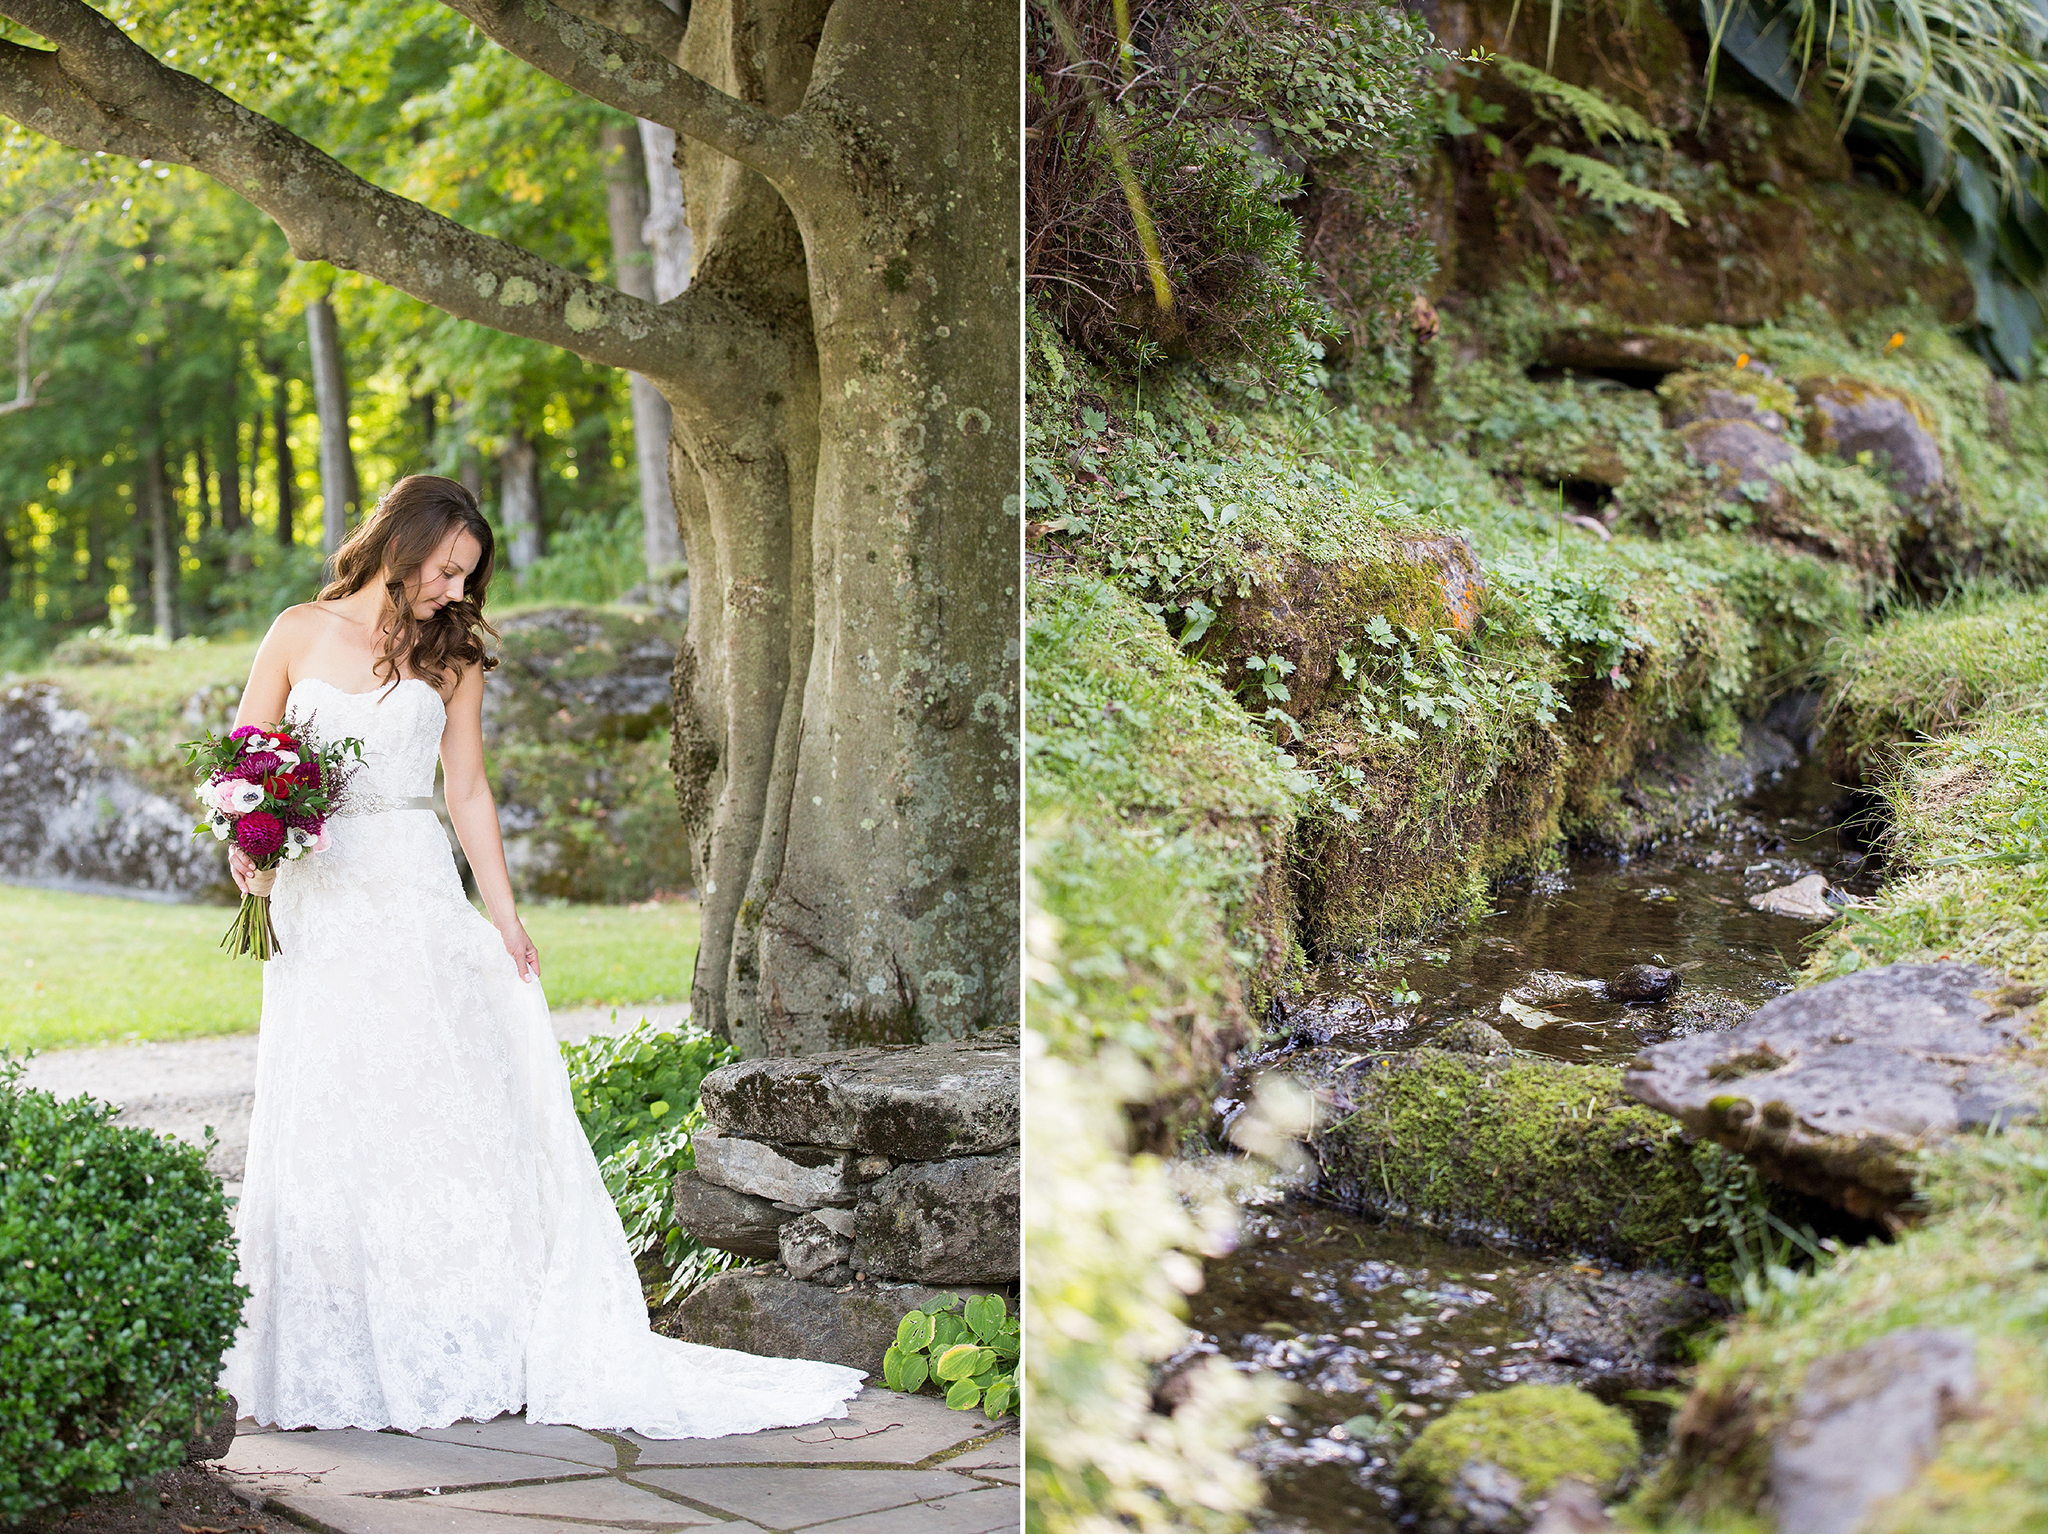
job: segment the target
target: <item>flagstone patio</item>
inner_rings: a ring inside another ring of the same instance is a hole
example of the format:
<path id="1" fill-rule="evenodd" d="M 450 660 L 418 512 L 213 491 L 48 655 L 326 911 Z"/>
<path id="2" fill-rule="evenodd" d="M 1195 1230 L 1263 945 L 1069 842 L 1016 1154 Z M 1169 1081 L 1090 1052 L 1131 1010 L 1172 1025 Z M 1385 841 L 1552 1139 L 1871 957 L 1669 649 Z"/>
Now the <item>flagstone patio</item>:
<path id="1" fill-rule="evenodd" d="M 850 1404 L 847 1419 L 723 1439 L 667 1441 L 527 1423 L 517 1415 L 413 1434 L 352 1429 L 282 1432 L 243 1421 L 230 1453 L 217 1465 L 245 1500 L 327 1534 L 589 1534 L 592 1529 L 717 1531 L 721 1534 L 782 1534 L 799 1529 L 827 1534 L 998 1534 L 1022 1528 L 1018 1438 L 1014 1418 L 996 1424 L 980 1413 L 950 1411 L 936 1399 L 869 1388 Z"/>

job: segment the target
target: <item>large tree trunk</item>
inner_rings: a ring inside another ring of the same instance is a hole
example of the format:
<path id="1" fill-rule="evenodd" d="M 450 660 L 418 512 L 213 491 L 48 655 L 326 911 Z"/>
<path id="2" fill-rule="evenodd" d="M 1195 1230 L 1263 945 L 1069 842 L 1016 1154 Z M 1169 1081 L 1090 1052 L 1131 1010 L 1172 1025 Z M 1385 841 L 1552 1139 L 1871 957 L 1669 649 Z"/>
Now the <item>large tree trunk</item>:
<path id="1" fill-rule="evenodd" d="M 141 360 L 148 392 L 137 497 L 138 507 L 148 530 L 151 590 L 154 630 L 158 638 L 166 640 L 176 637 L 176 585 L 179 573 L 176 540 L 172 537 L 161 433 L 161 418 L 156 396 L 157 349 L 152 343 L 143 346 Z"/>
<path id="2" fill-rule="evenodd" d="M 1016 614 L 1017 610 L 1015 12 L 996 0 L 973 0 L 942 17 L 873 0 L 769 8 L 702 0 L 693 8 L 681 63 L 729 92 L 787 114 L 811 86 L 810 57 L 834 59 L 831 89 L 920 127 L 921 139 L 866 167 L 873 188 L 798 226 L 758 176 L 685 140 L 681 197 L 700 251 L 694 283 L 730 291 L 762 327 L 714 388 L 670 393 L 678 421 L 677 495 L 692 563 L 691 637 L 678 666 L 677 785 L 699 864 L 703 931 L 692 995 L 696 1015 L 755 1055 L 964 1034 L 1015 1015 L 1017 984 Z M 783 285 L 806 284 L 800 308 Z"/>
<path id="3" fill-rule="evenodd" d="M 350 440 L 348 391 L 336 316 L 330 301 L 324 296 L 308 305 L 306 312 L 316 408 L 320 425 L 320 463 L 323 509 L 323 551 L 331 557 L 340 547 L 355 517 L 359 495 Z"/>
<path id="4" fill-rule="evenodd" d="M 661 582 L 684 557 L 668 475 L 668 444 L 672 431 L 672 410 L 651 380 L 637 371 L 628 374 L 643 525 L 643 554 L 650 581 Z M 623 291 L 652 302 L 655 297 L 653 258 L 643 233 L 648 211 L 647 176 L 638 132 L 632 127 L 616 123 L 603 129 L 608 195 L 607 207 L 616 284 Z"/>
<path id="5" fill-rule="evenodd" d="M 516 430 L 507 437 L 499 455 L 501 486 L 500 519 L 509 535 L 509 561 L 514 572 L 530 568 L 544 553 L 537 451 L 532 441 Z"/>

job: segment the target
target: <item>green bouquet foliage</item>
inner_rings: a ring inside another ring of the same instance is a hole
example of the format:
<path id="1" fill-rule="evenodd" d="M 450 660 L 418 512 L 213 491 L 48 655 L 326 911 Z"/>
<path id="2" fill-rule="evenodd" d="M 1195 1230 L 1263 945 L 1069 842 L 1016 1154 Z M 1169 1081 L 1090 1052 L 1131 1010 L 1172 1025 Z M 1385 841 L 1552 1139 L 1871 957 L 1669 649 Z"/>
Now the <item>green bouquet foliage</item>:
<path id="1" fill-rule="evenodd" d="M 179 1463 L 196 1418 L 217 1402 L 215 1382 L 248 1291 L 237 1283 L 232 1231 L 222 1191 L 199 1148 L 112 1122 L 114 1107 L 83 1097 L 66 1101 L 19 1087 L 20 1064 L 0 1053 L 0 1523 L 16 1523 L 38 1509 L 128 1488 Z"/>
<path id="2" fill-rule="evenodd" d="M 966 1299 L 950 1293 L 928 1302 L 900 1319 L 896 1342 L 886 1351 L 883 1363 L 884 1381 L 890 1389 L 914 1393 L 932 1382 L 942 1388 L 948 1408 L 959 1410 L 983 1409 L 992 1417 L 1004 1416 L 1018 1401 L 1016 1373 L 1021 1347 L 1020 1323 L 1000 1295 L 979 1295 Z"/>

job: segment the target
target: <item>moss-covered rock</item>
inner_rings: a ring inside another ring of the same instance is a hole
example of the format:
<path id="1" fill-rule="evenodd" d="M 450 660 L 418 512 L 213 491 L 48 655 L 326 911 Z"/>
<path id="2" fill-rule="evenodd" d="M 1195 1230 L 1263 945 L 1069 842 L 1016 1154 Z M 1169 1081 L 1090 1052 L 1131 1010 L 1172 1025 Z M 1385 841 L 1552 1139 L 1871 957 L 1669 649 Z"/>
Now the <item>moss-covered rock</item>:
<path id="1" fill-rule="evenodd" d="M 1860 182 L 1835 126 L 1836 99 L 1813 90 L 1795 107 L 1724 85 L 1703 113 L 1696 85 L 1709 34 L 1697 8 L 1644 6 L 1583 21 L 1547 39 L 1510 0 L 1448 0 L 1430 13 L 1439 43 L 1456 53 L 1477 47 L 1541 64 L 1554 77 L 1632 108 L 1669 135 L 1669 145 L 1604 145 L 1604 158 L 1681 202 L 1689 217 L 1685 226 L 1640 211 L 1603 209 L 1565 189 L 1550 169 L 1481 151 L 1475 138 L 1447 140 L 1435 224 L 1443 232 L 1436 296 L 1496 292 L 1534 269 L 1545 273 L 1560 306 L 1601 305 L 1614 321 L 1645 330 L 1755 325 L 1806 299 L 1846 318 L 1886 309 L 1912 291 L 1951 324 L 1971 318 L 1973 293 L 1967 270 L 1948 236 L 1912 201 Z M 1479 95 L 1502 113 L 1495 137 L 1514 145 L 1547 126 L 1533 98 L 1490 70 L 1475 82 Z M 1695 356 L 1674 351 L 1659 357 L 1671 365 Z M 1594 365 L 1641 367 L 1642 357 Z"/>
<path id="2" fill-rule="evenodd" d="M 1667 376 L 1657 388 L 1665 424 L 1673 430 L 1701 420 L 1746 420 L 1772 433 L 1783 433 L 1800 418 L 1798 391 L 1779 381 L 1766 367 L 1744 366 L 1680 372 Z"/>
<path id="3" fill-rule="evenodd" d="M 1398 1472 L 1403 1491 L 1423 1513 L 1426 1527 L 1466 1534 L 1511 1534 L 1528 1527 L 1544 1495 L 1564 1481 L 1579 1480 L 1604 1495 L 1612 1492 L 1640 1458 L 1640 1444 L 1627 1416 L 1571 1386 L 1523 1384 L 1462 1400 L 1423 1430 L 1401 1459 Z"/>
<path id="4" fill-rule="evenodd" d="M 1313 1093 L 1320 1107 L 1310 1146 L 1318 1165 L 1316 1195 L 1348 1208 L 1415 1219 L 1434 1226 L 1499 1236 L 1533 1248 L 1602 1255 L 1629 1264 L 1659 1263 L 1679 1270 L 1698 1263 L 1712 1243 L 1687 1227 L 1707 1224 L 1712 1202 L 1693 1146 L 1670 1120 L 1624 1097 L 1614 1068 L 1571 1065 L 1535 1057 L 1489 1058 L 1432 1049 L 1363 1058 L 1335 1047 L 1300 1051 L 1274 1064 Z"/>

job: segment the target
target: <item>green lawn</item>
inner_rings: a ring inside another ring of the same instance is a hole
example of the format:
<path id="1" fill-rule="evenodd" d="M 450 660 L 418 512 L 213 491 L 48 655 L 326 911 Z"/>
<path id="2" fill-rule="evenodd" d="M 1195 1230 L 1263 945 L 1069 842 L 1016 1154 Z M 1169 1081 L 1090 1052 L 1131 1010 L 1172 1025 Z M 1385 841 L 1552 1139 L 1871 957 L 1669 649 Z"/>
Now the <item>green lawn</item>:
<path id="1" fill-rule="evenodd" d="M 0 1046 L 14 1049 L 254 1031 L 260 1013 L 261 969 L 252 959 L 230 960 L 216 947 L 233 914 L 229 907 L 176 905 L 0 886 Z M 551 1006 L 622 1005 L 685 998 L 698 939 L 698 910 L 690 901 L 639 906 L 531 906 L 521 913 L 542 958 L 542 973 Z"/>

